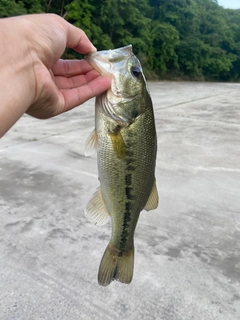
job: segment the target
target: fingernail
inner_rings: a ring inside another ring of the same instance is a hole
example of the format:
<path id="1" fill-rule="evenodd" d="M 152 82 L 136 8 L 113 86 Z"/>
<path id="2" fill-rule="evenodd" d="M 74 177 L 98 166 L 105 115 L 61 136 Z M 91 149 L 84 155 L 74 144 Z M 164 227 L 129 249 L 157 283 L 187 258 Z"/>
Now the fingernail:
<path id="1" fill-rule="evenodd" d="M 92 45 L 92 49 L 91 52 L 96 52 L 97 50 L 97 48 L 96 47 Z"/>

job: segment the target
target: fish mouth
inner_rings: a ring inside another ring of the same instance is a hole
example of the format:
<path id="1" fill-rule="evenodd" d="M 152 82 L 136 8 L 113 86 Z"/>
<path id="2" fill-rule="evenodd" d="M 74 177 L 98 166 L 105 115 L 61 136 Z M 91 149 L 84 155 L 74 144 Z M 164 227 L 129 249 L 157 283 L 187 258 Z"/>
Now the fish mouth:
<path id="1" fill-rule="evenodd" d="M 85 58 L 95 70 L 96 70 L 103 76 L 107 76 L 112 79 L 114 73 L 118 73 L 124 75 L 126 72 L 126 66 L 129 59 L 130 58 L 134 55 L 132 49 L 132 45 L 129 45 L 124 47 L 116 49 L 99 51 L 91 53 L 85 56 Z M 114 90 L 116 95 L 119 93 L 115 90 Z"/>
<path id="2" fill-rule="evenodd" d="M 91 53 L 85 56 L 85 58 L 95 70 L 96 70 L 103 76 L 107 76 L 111 81 L 111 90 L 116 99 L 122 99 L 126 100 L 128 99 L 132 100 L 135 96 L 131 95 L 127 92 L 125 92 L 123 88 L 119 86 L 119 82 L 115 80 L 117 78 L 126 76 L 128 72 L 128 65 L 129 61 L 134 55 L 131 43 L 130 45 L 116 49 L 99 51 Z"/>
<path id="3" fill-rule="evenodd" d="M 127 46 L 111 50 L 106 50 L 94 52 L 89 54 L 85 56 L 85 58 L 93 68 L 99 72 L 103 76 L 107 76 L 111 81 L 111 88 L 101 95 L 98 99 L 99 104 L 106 115 L 117 121 L 121 122 L 126 123 L 132 122 L 132 118 L 129 119 L 118 112 L 118 104 L 124 104 L 130 102 L 139 96 L 139 94 L 130 94 L 127 87 L 125 91 L 125 87 L 121 85 L 121 81 L 119 79 L 127 77 L 129 72 L 128 68 L 129 60 L 135 57 L 132 50 L 132 44 Z"/>

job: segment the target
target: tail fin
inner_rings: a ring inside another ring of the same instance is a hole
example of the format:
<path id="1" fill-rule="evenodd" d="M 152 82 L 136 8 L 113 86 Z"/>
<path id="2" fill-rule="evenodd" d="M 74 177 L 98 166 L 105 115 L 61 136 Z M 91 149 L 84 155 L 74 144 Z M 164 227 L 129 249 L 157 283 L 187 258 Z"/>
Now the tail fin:
<path id="1" fill-rule="evenodd" d="M 131 282 L 133 276 L 134 260 L 134 246 L 128 251 L 123 252 L 121 255 L 117 255 L 116 252 L 119 251 L 110 244 L 109 244 L 106 249 L 100 264 L 98 275 L 98 281 L 100 285 L 105 286 L 109 285 L 113 280 L 116 280 L 128 284 Z"/>

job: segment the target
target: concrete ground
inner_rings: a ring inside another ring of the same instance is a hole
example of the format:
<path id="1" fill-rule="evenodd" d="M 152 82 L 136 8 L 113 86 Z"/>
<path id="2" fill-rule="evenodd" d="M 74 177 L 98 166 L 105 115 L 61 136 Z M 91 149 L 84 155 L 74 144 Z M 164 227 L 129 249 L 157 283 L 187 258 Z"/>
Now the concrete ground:
<path id="1" fill-rule="evenodd" d="M 126 285 L 114 282 L 104 289 L 97 284 L 98 267 L 112 230 L 109 224 L 99 228 L 86 220 L 83 210 L 89 199 L 98 186 L 96 155 L 89 159 L 84 157 L 85 142 L 94 125 L 94 100 L 68 113 L 50 120 L 42 121 L 25 116 L 0 140 L 0 320 L 36 320 L 41 319 L 80 320 L 110 320 L 114 319 L 133 320 L 240 320 L 240 84 L 158 82 L 149 84 L 155 109 L 158 138 L 158 156 L 156 174 L 160 200 L 158 210 L 141 213 L 135 236 L 135 269 L 132 284 Z"/>

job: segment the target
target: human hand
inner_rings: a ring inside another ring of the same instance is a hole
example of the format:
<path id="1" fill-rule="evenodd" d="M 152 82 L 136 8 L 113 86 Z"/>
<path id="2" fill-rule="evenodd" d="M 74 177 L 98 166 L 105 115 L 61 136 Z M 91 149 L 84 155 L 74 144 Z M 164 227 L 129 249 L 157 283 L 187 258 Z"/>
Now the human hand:
<path id="1" fill-rule="evenodd" d="M 57 15 L 30 15 L 32 16 L 24 16 L 28 23 L 32 24 L 30 36 L 34 42 L 33 51 L 36 56 L 37 64 L 35 68 L 36 89 L 35 100 L 28 109 L 27 113 L 38 118 L 48 118 L 69 110 L 83 103 L 87 100 L 107 90 L 110 85 L 109 79 L 101 77 L 98 72 L 94 70 L 86 60 L 59 60 L 66 47 L 69 47 L 80 53 L 85 54 L 96 50 L 83 31 L 71 25 Z"/>
<path id="2" fill-rule="evenodd" d="M 43 82 L 40 81 L 40 85 L 45 85 L 39 91 L 38 99 L 28 108 L 27 113 L 30 115 L 40 119 L 44 119 L 49 118 L 67 111 L 83 103 L 89 99 L 107 90 L 110 84 L 109 79 L 100 76 L 98 72 L 92 68 L 86 60 L 63 60 L 59 59 L 56 63 L 49 71 L 43 65 L 43 76 L 40 72 L 40 77 L 43 77 Z"/>
<path id="3" fill-rule="evenodd" d="M 71 109 L 91 98 L 107 90 L 110 86 L 110 79 L 100 76 L 98 72 L 94 70 L 86 60 L 70 60 L 65 61 L 60 59 L 66 47 L 71 48 L 80 53 L 86 54 L 96 50 L 83 31 L 73 26 L 57 15 L 49 14 L 38 14 L 34 15 L 21 16 L 10 18 L 0 19 L 0 66 L 1 70 L 0 83 L 0 138 L 25 112 L 35 117 L 42 119 L 52 117 Z"/>

